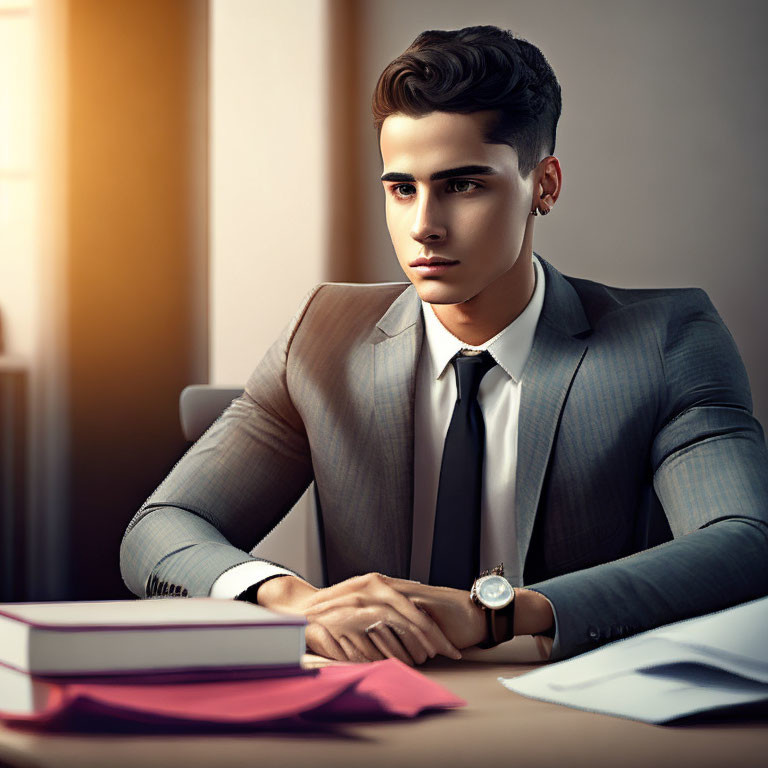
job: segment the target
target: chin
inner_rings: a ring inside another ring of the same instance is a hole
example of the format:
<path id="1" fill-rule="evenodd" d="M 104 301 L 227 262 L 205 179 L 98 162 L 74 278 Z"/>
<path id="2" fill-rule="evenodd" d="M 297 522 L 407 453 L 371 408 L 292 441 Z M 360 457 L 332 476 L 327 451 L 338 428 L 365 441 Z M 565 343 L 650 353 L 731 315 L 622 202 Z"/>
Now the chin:
<path id="1" fill-rule="evenodd" d="M 428 303 L 441 305 L 442 304 L 449 305 L 462 303 L 471 297 L 466 290 L 462 290 L 460 287 L 443 284 L 433 280 L 421 280 L 419 281 L 411 281 L 414 285 L 421 300 Z"/>

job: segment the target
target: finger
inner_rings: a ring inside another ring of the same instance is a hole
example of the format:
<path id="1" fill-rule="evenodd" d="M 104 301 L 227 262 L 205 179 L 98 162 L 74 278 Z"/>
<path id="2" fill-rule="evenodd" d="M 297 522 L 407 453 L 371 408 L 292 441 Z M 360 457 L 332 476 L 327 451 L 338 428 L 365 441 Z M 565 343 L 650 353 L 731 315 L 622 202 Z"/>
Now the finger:
<path id="1" fill-rule="evenodd" d="M 354 663 L 361 663 L 369 660 L 363 654 L 348 637 L 342 635 L 337 638 L 337 642 L 341 646 L 345 653 L 347 660 Z"/>
<path id="2" fill-rule="evenodd" d="M 414 633 L 414 626 L 404 626 L 398 623 L 397 618 L 394 618 L 385 624 L 394 637 L 404 648 L 416 664 L 422 664 L 429 658 L 433 657 L 425 646 L 422 640 L 417 633 Z"/>
<path id="3" fill-rule="evenodd" d="M 370 617 L 363 616 L 359 611 L 336 607 L 318 613 L 313 618 L 310 626 L 317 627 L 322 627 L 323 631 L 319 641 L 324 643 L 325 652 L 333 654 L 332 658 L 339 658 L 357 663 L 361 662 L 382 660 L 385 656 L 381 652 L 370 640 L 362 629 L 370 622 Z M 365 609 L 369 614 L 371 609 Z"/>
<path id="4" fill-rule="evenodd" d="M 364 609 L 378 603 L 370 596 L 364 596 L 356 594 L 347 594 L 328 599 L 315 604 L 306 610 L 305 617 L 315 616 L 319 616 L 341 608 Z"/>
<path id="5" fill-rule="evenodd" d="M 345 651 L 333 637 L 326 627 L 318 623 L 310 623 L 306 626 L 305 633 L 305 642 L 307 647 L 311 652 L 326 658 L 343 661 L 348 660 Z"/>
<path id="6" fill-rule="evenodd" d="M 406 594 L 410 591 L 414 591 L 416 589 L 416 585 L 423 586 L 421 581 L 410 579 L 405 579 L 389 576 L 386 577 L 389 584 L 400 591 Z"/>
<path id="7" fill-rule="evenodd" d="M 386 658 L 374 643 L 372 642 L 367 633 L 362 632 L 358 633 L 349 633 L 343 637 L 354 646 L 357 653 L 360 657 L 360 661 L 378 661 Z"/>
<path id="8" fill-rule="evenodd" d="M 371 640 L 385 657 L 390 658 L 396 658 L 410 666 L 415 666 L 415 661 L 393 633 L 391 629 L 382 621 L 379 621 L 367 628 L 366 632 Z"/>

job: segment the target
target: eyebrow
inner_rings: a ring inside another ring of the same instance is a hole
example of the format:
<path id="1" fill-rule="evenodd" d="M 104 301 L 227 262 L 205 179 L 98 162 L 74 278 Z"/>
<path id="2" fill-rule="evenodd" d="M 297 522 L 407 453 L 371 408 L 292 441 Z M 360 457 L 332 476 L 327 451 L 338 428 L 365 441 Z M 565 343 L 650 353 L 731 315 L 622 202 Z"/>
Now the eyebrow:
<path id="1" fill-rule="evenodd" d="M 430 181 L 436 181 L 444 179 L 462 176 L 493 175 L 499 174 L 497 170 L 489 166 L 475 165 L 469 165 L 450 169 L 438 171 L 434 173 L 430 176 Z M 381 182 L 415 182 L 415 177 L 411 174 L 395 172 L 385 173 L 381 178 Z"/>

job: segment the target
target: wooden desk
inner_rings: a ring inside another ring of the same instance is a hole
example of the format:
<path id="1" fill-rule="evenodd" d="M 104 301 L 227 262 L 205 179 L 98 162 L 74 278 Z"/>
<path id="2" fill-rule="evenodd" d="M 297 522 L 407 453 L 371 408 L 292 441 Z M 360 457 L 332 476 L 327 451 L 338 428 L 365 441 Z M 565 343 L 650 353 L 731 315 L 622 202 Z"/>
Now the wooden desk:
<path id="1" fill-rule="evenodd" d="M 272 768 L 306 766 L 312 767 L 387 768 L 505 768 L 594 768 L 599 766 L 701 768 L 724 768 L 735 764 L 742 768 L 768 766 L 768 722 L 706 724 L 671 727 L 653 726 L 530 700 L 506 690 L 495 678 L 521 674 L 532 667 L 524 665 L 456 662 L 441 659 L 428 662 L 420 670 L 469 702 L 463 709 L 427 715 L 414 720 L 348 724 L 315 734 L 258 733 L 201 734 L 125 733 L 90 735 L 50 734 L 41 735 L 0 728 L 0 766 L 107 768 L 176 766 L 210 768 L 257 765 Z"/>

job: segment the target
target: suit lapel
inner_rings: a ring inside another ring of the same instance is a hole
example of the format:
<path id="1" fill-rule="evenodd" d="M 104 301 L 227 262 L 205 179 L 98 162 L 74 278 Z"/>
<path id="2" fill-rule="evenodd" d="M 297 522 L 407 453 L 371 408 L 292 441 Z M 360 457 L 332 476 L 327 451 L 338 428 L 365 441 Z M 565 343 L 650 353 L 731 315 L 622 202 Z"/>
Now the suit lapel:
<path id="1" fill-rule="evenodd" d="M 385 517 L 386 535 L 379 549 L 382 571 L 391 575 L 408 578 L 410 566 L 413 518 L 414 411 L 416 370 L 423 337 L 420 300 L 414 286 L 409 286 L 392 305 L 376 326 L 373 342 L 374 390 L 374 403 L 379 451 L 382 458 L 379 475 L 371 480 L 377 487 L 376 497 L 381 500 L 381 514 Z"/>
<path id="2" fill-rule="evenodd" d="M 517 559 L 519 572 L 511 575 L 517 584 L 523 584 L 523 571 L 551 451 L 562 411 L 573 379 L 587 350 L 587 344 L 583 339 L 590 327 L 576 292 L 560 273 L 540 258 L 546 274 L 545 299 L 530 355 L 523 371 L 518 431 L 518 460 L 516 477 Z"/>

